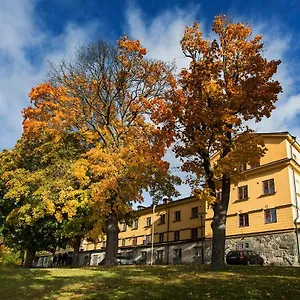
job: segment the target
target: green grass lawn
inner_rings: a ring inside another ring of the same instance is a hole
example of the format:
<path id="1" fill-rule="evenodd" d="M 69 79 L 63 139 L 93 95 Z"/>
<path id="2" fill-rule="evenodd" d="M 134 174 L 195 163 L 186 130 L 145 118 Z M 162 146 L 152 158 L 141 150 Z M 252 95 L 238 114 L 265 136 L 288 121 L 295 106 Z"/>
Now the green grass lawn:
<path id="1" fill-rule="evenodd" d="M 0 268 L 0 299 L 6 300 L 27 299 L 101 299 L 164 299 L 168 300 L 175 299 L 185 300 L 190 299 L 287 299 L 300 299 L 300 268 L 294 267 L 269 267 L 239 266 L 229 267 L 222 272 L 210 270 L 209 266 L 202 266 L 183 265 L 179 266 L 132 266 L 102 267 L 43 269 Z"/>

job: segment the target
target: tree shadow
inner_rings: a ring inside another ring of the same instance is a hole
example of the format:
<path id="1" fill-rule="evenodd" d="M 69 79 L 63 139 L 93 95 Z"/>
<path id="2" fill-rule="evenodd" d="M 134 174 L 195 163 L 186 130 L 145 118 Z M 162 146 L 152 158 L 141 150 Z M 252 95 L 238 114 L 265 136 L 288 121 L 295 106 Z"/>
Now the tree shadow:
<path id="1" fill-rule="evenodd" d="M 211 271 L 208 266 L 178 265 L 180 266 L 141 266 L 137 267 L 129 266 L 107 267 L 99 267 L 47 269 L 3 269 L 0 273 L 0 299 L 70 299 L 74 298 L 81 299 L 177 299 L 290 299 L 300 299 L 300 268 L 232 266 L 222 271 Z"/>

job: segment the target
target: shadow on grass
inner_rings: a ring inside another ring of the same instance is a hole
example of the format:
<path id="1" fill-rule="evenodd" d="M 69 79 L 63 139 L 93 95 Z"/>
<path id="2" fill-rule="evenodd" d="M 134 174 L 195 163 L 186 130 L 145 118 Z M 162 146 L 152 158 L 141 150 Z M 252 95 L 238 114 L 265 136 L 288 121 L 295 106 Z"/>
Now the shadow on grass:
<path id="1" fill-rule="evenodd" d="M 180 265 L 182 266 L 145 266 L 92 267 L 73 269 L 0 269 L 0 298 L 8 300 L 13 299 L 102 299 L 213 299 L 300 299 L 300 268 L 286 267 L 257 267 L 237 266 L 229 267 L 223 271 L 211 271 L 208 266 Z"/>

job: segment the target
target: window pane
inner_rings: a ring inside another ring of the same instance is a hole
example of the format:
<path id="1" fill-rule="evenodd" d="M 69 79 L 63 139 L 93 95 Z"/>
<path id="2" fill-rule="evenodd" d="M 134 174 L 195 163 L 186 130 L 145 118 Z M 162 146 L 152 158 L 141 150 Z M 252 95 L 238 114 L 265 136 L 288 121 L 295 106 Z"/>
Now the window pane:
<path id="1" fill-rule="evenodd" d="M 264 194 L 268 194 L 269 193 L 268 182 L 269 181 L 263 181 L 263 192 Z"/>
<path id="2" fill-rule="evenodd" d="M 270 193 L 275 193 L 275 190 L 274 179 L 272 179 L 269 181 L 270 185 Z"/>

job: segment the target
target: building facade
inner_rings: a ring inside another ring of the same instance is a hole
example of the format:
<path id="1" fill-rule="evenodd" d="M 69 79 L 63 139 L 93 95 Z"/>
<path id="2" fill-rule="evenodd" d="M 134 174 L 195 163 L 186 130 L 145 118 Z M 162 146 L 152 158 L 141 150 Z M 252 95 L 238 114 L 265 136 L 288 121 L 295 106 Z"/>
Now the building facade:
<path id="1" fill-rule="evenodd" d="M 268 150 L 257 166 L 245 166 L 240 182 L 231 185 L 231 193 L 226 226 L 226 252 L 236 249 L 252 249 L 261 255 L 267 264 L 295 265 L 299 263 L 300 256 L 299 252 L 300 226 L 299 208 L 300 200 L 300 146 L 288 132 L 261 134 Z M 204 202 L 194 197 L 187 198 L 158 205 L 159 206 L 140 209 L 137 213 L 137 218 L 130 227 L 124 223 L 120 224 L 119 245 L 119 252 L 123 255 L 133 258 L 137 263 L 146 264 L 203 263 L 210 262 L 212 234 L 211 225 L 213 211 Z M 95 245 L 84 243 L 82 256 L 92 264 L 97 264 L 103 257 L 105 240 Z"/>
<path id="2" fill-rule="evenodd" d="M 230 201 L 227 215 L 226 234 L 226 252 L 233 249 L 252 249 L 261 254 L 267 264 L 297 265 L 299 261 L 299 229 L 300 221 L 299 217 L 300 191 L 300 148 L 294 137 L 287 132 L 280 133 L 271 133 L 261 134 L 268 149 L 264 157 L 261 158 L 259 165 L 251 166 L 246 166 L 241 181 L 236 184 L 232 184 L 231 188 Z M 206 258 L 210 257 L 211 251 L 211 247 L 212 231 L 210 225 L 213 216 L 212 211 L 208 208 L 206 216 L 205 236 L 206 242 Z"/>
<path id="3" fill-rule="evenodd" d="M 203 247 L 205 231 L 205 202 L 193 197 L 189 197 L 175 201 L 165 201 L 165 203 L 158 205 L 154 207 L 142 208 L 137 211 L 137 217 L 130 226 L 124 223 L 120 223 L 119 244 L 119 253 L 124 256 L 131 258 L 138 264 L 161 264 L 198 263 L 203 263 L 204 259 L 205 251 Z M 83 244 L 84 251 L 91 251 L 93 246 L 95 250 L 91 254 L 91 264 L 98 264 L 103 254 L 96 250 L 105 248 L 105 239 L 96 245 L 87 244 Z"/>

